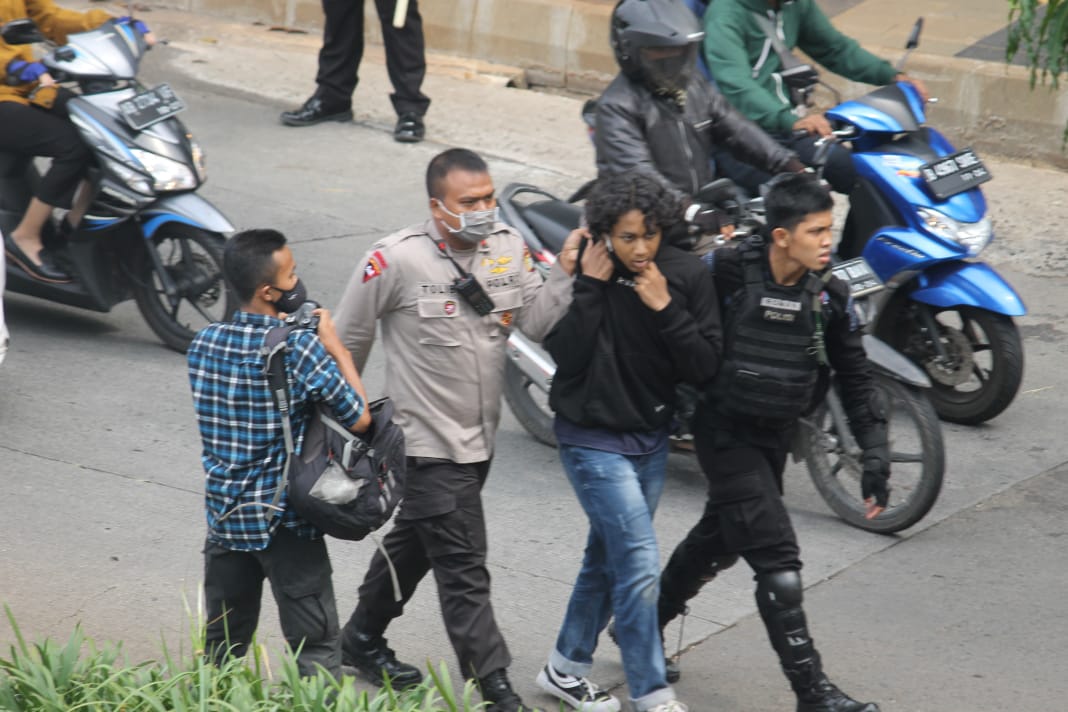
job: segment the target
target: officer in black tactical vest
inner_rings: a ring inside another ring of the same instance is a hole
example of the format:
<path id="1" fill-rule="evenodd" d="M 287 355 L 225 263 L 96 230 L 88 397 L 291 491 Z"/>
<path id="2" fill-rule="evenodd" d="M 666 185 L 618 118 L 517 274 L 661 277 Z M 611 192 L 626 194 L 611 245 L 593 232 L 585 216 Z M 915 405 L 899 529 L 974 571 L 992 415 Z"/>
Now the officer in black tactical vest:
<path id="1" fill-rule="evenodd" d="M 885 409 L 872 383 L 861 338 L 846 285 L 830 275 L 832 197 L 810 173 L 778 176 L 766 197 L 767 223 L 766 233 L 720 249 L 703 258 L 714 273 L 723 314 L 725 350 L 721 372 L 705 392 L 692 423 L 699 462 L 710 483 L 704 515 L 675 550 L 662 575 L 658 618 L 661 628 L 686 609 L 686 603 L 708 581 L 743 557 L 755 573 L 757 603 L 772 645 L 798 698 L 797 712 L 878 712 L 878 705 L 853 701 L 825 677 L 802 610 L 801 558 L 796 536 L 782 499 L 784 466 L 796 420 L 824 396 L 829 366 L 835 371 L 851 426 L 863 452 L 862 492 L 871 518 L 887 506 L 889 469 Z"/>

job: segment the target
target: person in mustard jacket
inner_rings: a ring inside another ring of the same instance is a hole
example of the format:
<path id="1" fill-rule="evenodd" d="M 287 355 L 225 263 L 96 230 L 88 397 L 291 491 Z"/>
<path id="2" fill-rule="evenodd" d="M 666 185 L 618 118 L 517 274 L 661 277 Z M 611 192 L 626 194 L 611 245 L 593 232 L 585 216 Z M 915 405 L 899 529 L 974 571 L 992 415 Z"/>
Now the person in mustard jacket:
<path id="1" fill-rule="evenodd" d="M 88 205 L 88 190 L 80 191 L 76 205 L 74 199 L 84 175 L 89 153 L 73 125 L 68 121 L 64 104 L 71 94 L 60 89 L 43 64 L 35 60 L 31 45 L 9 45 L 0 38 L 0 125 L 0 152 L 53 158 L 51 166 L 41 179 L 35 195 L 19 224 L 4 239 L 4 248 L 8 258 L 35 279 L 52 282 L 70 281 L 69 275 L 42 255 L 42 231 L 54 207 L 71 209 L 64 221 L 63 231 L 76 226 Z M 96 28 L 113 17 L 99 8 L 82 12 L 61 8 L 50 0 L 0 0 L 0 24 L 27 18 L 33 20 L 44 36 L 58 44 L 65 44 L 67 35 Z M 143 23 L 127 18 L 119 18 L 130 23 L 143 33 L 150 46 L 154 40 Z"/>

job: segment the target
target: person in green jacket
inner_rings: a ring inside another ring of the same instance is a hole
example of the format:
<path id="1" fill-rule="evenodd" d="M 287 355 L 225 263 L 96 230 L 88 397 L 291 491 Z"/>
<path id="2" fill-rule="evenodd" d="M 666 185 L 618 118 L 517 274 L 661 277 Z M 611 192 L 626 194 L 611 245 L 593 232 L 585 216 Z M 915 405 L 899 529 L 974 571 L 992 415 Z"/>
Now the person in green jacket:
<path id="1" fill-rule="evenodd" d="M 904 81 L 913 84 L 924 100 L 929 97 L 922 81 L 899 72 L 888 62 L 863 49 L 858 43 L 835 28 L 814 0 L 713 0 L 704 15 L 704 56 L 709 70 L 719 90 L 734 107 L 798 154 L 803 162 L 810 163 L 815 152 L 814 143 L 819 137 L 831 134 L 831 126 L 823 114 L 811 111 L 794 97 L 781 78 L 782 63 L 762 25 L 761 18 L 767 18 L 776 29 L 786 48 L 798 49 L 823 67 L 852 81 L 881 85 Z M 823 174 L 836 192 L 849 193 L 856 178 L 849 151 L 839 146 L 832 151 Z M 738 182 L 749 188 L 766 180 L 749 170 L 739 174 Z M 735 166 L 717 156 L 726 175 L 736 174 Z M 803 132 L 805 137 L 795 137 L 795 132 Z"/>

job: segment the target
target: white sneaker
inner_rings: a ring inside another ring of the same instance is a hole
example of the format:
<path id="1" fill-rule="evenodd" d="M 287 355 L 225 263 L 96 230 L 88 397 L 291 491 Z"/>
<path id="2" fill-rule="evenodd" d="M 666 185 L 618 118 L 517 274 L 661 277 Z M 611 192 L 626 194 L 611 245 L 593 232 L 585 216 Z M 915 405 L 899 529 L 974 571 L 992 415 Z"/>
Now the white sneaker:
<path id="1" fill-rule="evenodd" d="M 677 700 L 670 700 L 647 710 L 644 712 L 688 712 L 688 707 L 684 704 Z"/>
<path id="2" fill-rule="evenodd" d="M 577 677 L 556 671 L 551 665 L 547 664 L 537 675 L 536 682 L 545 691 L 563 701 L 580 712 L 619 712 L 621 705 L 617 699 L 597 686 L 586 678 Z"/>

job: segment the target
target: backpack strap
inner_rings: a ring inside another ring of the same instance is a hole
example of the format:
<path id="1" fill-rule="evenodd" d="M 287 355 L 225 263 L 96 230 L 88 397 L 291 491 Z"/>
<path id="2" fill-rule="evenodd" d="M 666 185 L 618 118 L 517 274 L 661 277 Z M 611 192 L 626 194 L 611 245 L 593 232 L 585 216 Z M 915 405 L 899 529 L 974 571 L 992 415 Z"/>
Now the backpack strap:
<path id="1" fill-rule="evenodd" d="M 264 370 L 272 396 L 281 415 L 285 446 L 287 455 L 280 483 L 264 516 L 269 520 L 280 514 L 280 500 L 287 488 L 290 463 L 295 451 L 295 447 L 290 414 L 290 404 L 284 356 L 287 346 L 287 338 L 296 326 L 272 327 L 266 334 L 260 352 L 265 358 Z"/>
<path id="2" fill-rule="evenodd" d="M 372 444 L 342 425 L 336 420 L 320 413 L 320 421 L 327 428 L 341 435 L 345 443 L 344 448 L 340 456 L 339 463 L 344 469 L 351 470 L 364 454 L 374 458 L 375 454 Z"/>
<path id="3" fill-rule="evenodd" d="M 804 64 L 785 44 L 784 40 L 780 37 L 776 23 L 768 16 L 759 12 L 751 12 L 753 20 L 770 42 L 772 49 L 780 59 L 783 70 L 788 70 Z"/>

